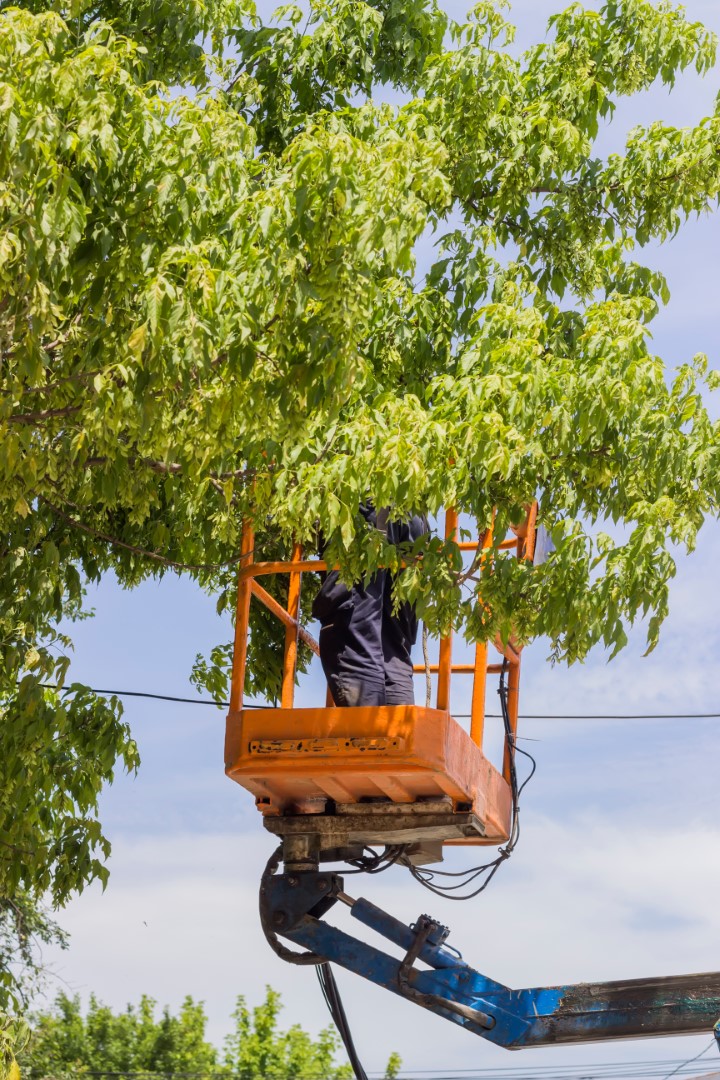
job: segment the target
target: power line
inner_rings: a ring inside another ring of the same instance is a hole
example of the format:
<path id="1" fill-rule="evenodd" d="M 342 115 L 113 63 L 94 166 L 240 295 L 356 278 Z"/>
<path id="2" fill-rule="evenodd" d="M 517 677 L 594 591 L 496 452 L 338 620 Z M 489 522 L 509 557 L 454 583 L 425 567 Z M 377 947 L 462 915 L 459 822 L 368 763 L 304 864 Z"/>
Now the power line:
<path id="1" fill-rule="evenodd" d="M 398 1074 L 399 1080 L 666 1080 L 668 1062 L 619 1062 L 608 1065 L 537 1067 L 519 1068 L 506 1070 L 502 1068 L 474 1070 L 404 1070 Z M 707 1062 L 694 1065 L 684 1061 L 674 1075 L 702 1080 L 706 1075 L 713 1078 L 720 1076 L 720 1072 L 706 1073 L 708 1066 Z M 381 1076 L 372 1072 L 369 1076 Z"/>
<path id="2" fill-rule="evenodd" d="M 700 1056 L 678 1063 L 671 1060 L 650 1060 L 550 1066 L 518 1066 L 463 1069 L 402 1069 L 398 1080 L 662 1080 L 670 1074 L 699 1079 L 705 1074 L 698 1071 L 707 1069 L 708 1062 L 699 1063 L 698 1059 L 712 1047 L 707 1047 Z M 151 1074 L 146 1071 L 92 1070 L 83 1074 L 101 1080 L 146 1080 Z M 219 1074 L 212 1068 L 201 1072 L 177 1071 L 157 1073 L 165 1080 L 211 1080 Z M 29 1079 L 39 1074 L 31 1068 L 26 1072 Z M 380 1080 L 382 1073 L 374 1071 L 367 1074 Z M 677 1064 L 677 1069 L 671 1074 L 667 1073 L 668 1067 Z M 325 1075 L 315 1074 L 314 1080 L 325 1080 Z"/>
<path id="3" fill-rule="evenodd" d="M 706 1070 L 710 1063 L 706 1061 L 696 1065 L 717 1043 L 714 1038 L 700 1053 L 689 1059 L 643 1059 L 619 1061 L 541 1065 L 535 1064 L 524 1067 L 520 1065 L 443 1069 L 439 1067 L 409 1069 L 401 1071 L 400 1080 L 419 1078 L 426 1080 L 496 1080 L 564 1080 L 573 1080 L 577 1077 L 587 1078 L 620 1077 L 652 1076 L 664 1078 L 674 1074 L 699 1076 L 698 1069 Z M 720 1070 L 714 1070 L 709 1075 L 720 1075 Z M 667 1073 L 669 1068 L 673 1069 L 672 1073 Z"/>
<path id="4" fill-rule="evenodd" d="M 552 713 L 554 714 L 519 714 L 519 719 L 534 719 L 555 720 L 559 719 L 582 720 L 622 720 L 645 719 L 691 719 L 720 718 L 720 713 L 697 713 L 629 714 L 582 714 L 578 713 L 566 714 Z M 462 714 L 454 713 L 455 718 L 470 718 L 470 714 Z M 501 714 L 485 713 L 487 717 L 501 718 Z"/>
<path id="5" fill-rule="evenodd" d="M 557 713 L 547 714 L 519 714 L 519 719 L 542 720 L 627 720 L 650 719 L 654 720 L 675 719 L 720 719 L 720 712 L 706 712 L 708 713 L 608 714 L 582 714 L 578 713 L 562 714 Z M 229 708 L 229 702 L 219 702 L 211 699 L 191 698 L 151 692 L 128 690 L 87 688 L 91 693 L 113 696 L 143 698 L 219 708 Z M 72 692 L 72 686 L 62 687 L 55 684 L 41 684 L 41 688 L 68 692 Z M 264 703 L 245 702 L 245 707 L 268 709 L 275 707 Z M 452 713 L 456 719 L 469 719 L 472 714 L 466 713 Z M 485 717 L 502 719 L 502 713 L 486 713 Z"/>
<path id="6" fill-rule="evenodd" d="M 229 702 L 218 702 L 210 699 L 190 698 L 151 692 L 110 689 L 101 689 L 83 686 L 83 689 L 87 689 L 93 694 L 124 697 L 142 698 L 197 705 L 212 706 L 218 708 L 229 708 Z M 47 689 L 64 692 L 75 692 L 72 686 L 59 686 L 55 684 L 40 684 L 43 689 Z M 248 707 L 268 709 L 274 707 L 267 704 L 255 703 L 245 703 Z"/>

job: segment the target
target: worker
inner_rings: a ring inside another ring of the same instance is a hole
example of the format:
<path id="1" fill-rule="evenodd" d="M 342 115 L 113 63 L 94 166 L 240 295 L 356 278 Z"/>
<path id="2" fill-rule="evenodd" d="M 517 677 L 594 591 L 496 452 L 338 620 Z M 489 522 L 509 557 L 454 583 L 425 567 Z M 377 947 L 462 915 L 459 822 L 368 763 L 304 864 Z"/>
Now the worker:
<path id="1" fill-rule="evenodd" d="M 394 613 L 392 593 L 394 574 L 381 568 L 366 584 L 358 583 L 349 588 L 340 581 L 338 570 L 329 571 L 313 604 L 312 613 L 321 623 L 319 642 L 321 663 L 335 704 L 342 707 L 414 704 L 413 671 L 411 649 L 417 638 L 418 622 L 413 605 L 405 601 Z M 371 504 L 362 504 L 360 510 L 369 526 L 383 530 L 392 544 L 412 543 L 428 531 L 427 518 L 417 515 L 406 521 L 387 521 L 387 511 L 377 512 Z"/>

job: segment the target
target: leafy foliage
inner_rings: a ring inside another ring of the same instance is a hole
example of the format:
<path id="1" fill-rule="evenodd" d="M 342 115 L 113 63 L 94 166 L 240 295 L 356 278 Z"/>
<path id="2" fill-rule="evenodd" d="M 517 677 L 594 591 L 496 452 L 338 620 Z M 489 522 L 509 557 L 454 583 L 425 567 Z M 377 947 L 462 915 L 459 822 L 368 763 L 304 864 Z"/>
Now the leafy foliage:
<path id="1" fill-rule="evenodd" d="M 26 1005 L 42 985 L 45 973 L 42 962 L 42 945 L 56 944 L 63 948 L 67 947 L 67 935 L 48 915 L 45 909 L 38 905 L 29 894 L 17 890 L 13 898 L 0 900 L 0 976 L 4 992 L 20 1005 Z"/>
<path id="2" fill-rule="evenodd" d="M 130 1073 L 144 1080 L 175 1075 L 201 1076 L 206 1080 L 283 1080 L 345 1080 L 353 1075 L 349 1066 L 335 1063 L 340 1040 L 332 1028 L 322 1030 L 315 1040 L 297 1024 L 281 1031 L 278 1020 L 281 1007 L 279 995 L 268 988 L 264 1002 L 250 1010 L 241 996 L 233 1013 L 234 1027 L 221 1053 L 205 1039 L 206 1018 L 202 1005 L 187 997 L 176 1016 L 166 1008 L 157 1020 L 154 1001 L 143 995 L 138 1006 L 130 1006 L 118 1015 L 92 997 L 84 1016 L 78 997 L 58 996 L 53 1010 L 35 1016 L 29 1048 L 21 1057 L 22 1075 L 32 1080 L 64 1080 L 90 1074 L 96 1075 Z M 399 1059 L 394 1053 L 388 1063 L 387 1080 L 398 1074 Z"/>
<path id="3" fill-rule="evenodd" d="M 357 506 L 367 498 L 399 515 L 454 505 L 483 531 L 497 507 L 497 536 L 536 495 L 558 550 L 542 568 L 489 560 L 465 583 L 455 545 L 432 536 L 416 545 L 399 589 L 415 599 L 431 630 L 454 625 L 473 637 L 549 635 L 555 657 L 576 661 L 598 642 L 616 652 L 635 618 L 647 615 L 649 648 L 658 640 L 677 544 L 692 550 L 699 527 L 718 507 L 718 432 L 702 399 L 718 383 L 703 357 L 687 358 L 672 374 L 649 349 L 649 326 L 669 294 L 661 275 L 638 262 L 640 247 L 672 237 L 688 217 L 714 208 L 720 189 L 720 114 L 679 129 L 658 123 L 631 131 L 624 153 L 598 158 L 593 141 L 620 98 L 714 64 L 715 38 L 668 1 L 608 0 L 597 13 L 573 4 L 551 21 L 549 40 L 516 57 L 502 3 L 480 0 L 462 25 L 451 20 L 430 0 L 311 0 L 309 13 L 291 5 L 264 22 L 247 2 L 30 3 L 0 7 L 0 496 L 3 558 L 0 562 L 0 693 L 7 750 L 0 764 L 0 893 L 50 888 L 57 903 L 102 871 L 108 848 L 95 814 L 97 794 L 118 760 L 132 770 L 138 757 L 118 705 L 66 684 L 69 642 L 57 625 L 82 615 L 83 587 L 111 571 L 126 588 L 168 572 L 186 573 L 231 610 L 241 522 L 253 520 L 258 553 L 288 553 L 293 536 L 312 547 L 319 527 L 349 580 L 398 555 L 366 532 Z M 273 695 L 279 678 L 276 629 L 255 617 L 247 687 Z M 222 645 L 194 674 L 220 697 L 226 684 L 227 649 Z M 416 246 L 433 234 L 437 253 L 424 279 L 416 280 Z M 596 532 L 609 519 L 621 539 Z"/>
<path id="4" fill-rule="evenodd" d="M 4 1080 L 20 1080 L 19 1069 L 15 1055 L 25 1048 L 29 1039 L 29 1026 L 24 1018 L 3 1013 L 0 1017 L 0 1077 Z"/>

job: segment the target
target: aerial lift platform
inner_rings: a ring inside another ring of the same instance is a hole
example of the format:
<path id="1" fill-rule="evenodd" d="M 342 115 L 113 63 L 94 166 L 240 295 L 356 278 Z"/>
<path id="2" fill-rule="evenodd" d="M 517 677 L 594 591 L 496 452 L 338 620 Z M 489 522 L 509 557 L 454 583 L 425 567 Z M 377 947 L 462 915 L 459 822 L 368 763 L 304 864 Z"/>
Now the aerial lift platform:
<path id="1" fill-rule="evenodd" d="M 290 563 L 256 563 L 252 556 L 254 537 L 248 526 L 244 532 L 238 591 L 235 654 L 226 740 L 226 774 L 253 793 L 267 829 L 283 840 L 289 859 L 297 866 L 304 848 L 311 862 L 329 852 L 336 854 L 376 844 L 414 845 L 416 859 L 439 857 L 442 843 L 494 845 L 508 840 L 512 811 L 510 779 L 514 756 L 510 740 L 501 772 L 482 754 L 487 677 L 507 671 L 508 709 L 512 733 L 516 732 L 521 651 L 517 644 L 497 642 L 498 662 L 488 662 L 488 645 L 478 643 L 473 664 L 452 664 L 452 637 L 440 641 L 438 663 L 428 667 L 437 677 L 435 708 L 416 706 L 337 708 L 329 695 L 323 708 L 294 708 L 298 639 L 319 655 L 319 646 L 298 621 L 302 572 L 327 569 L 323 560 L 305 560 L 298 546 Z M 285 647 L 280 709 L 247 709 L 242 704 L 250 597 L 263 603 L 285 624 Z M 450 687 L 453 674 L 473 676 L 470 730 L 466 731 L 450 714 Z M 500 546 L 521 558 L 532 558 L 535 540 L 534 509 L 524 527 Z M 288 605 L 285 610 L 257 580 L 272 572 L 289 574 Z M 493 545 L 490 529 L 480 542 L 458 542 L 459 549 L 481 554 Z M 446 516 L 445 538 L 456 538 L 458 517 L 450 510 Z"/>
<path id="2" fill-rule="evenodd" d="M 451 635 L 440 640 L 438 664 L 416 666 L 415 671 L 437 674 L 435 705 L 337 708 L 329 693 L 323 708 L 294 708 L 298 644 L 301 640 L 317 655 L 320 648 L 299 620 L 302 573 L 329 569 L 322 559 L 307 559 L 297 544 L 288 563 L 255 560 L 253 529 L 248 523 L 243 530 L 237 601 L 235 647 L 225 749 L 226 774 L 253 794 L 266 829 L 281 842 L 261 883 L 261 918 L 268 943 L 287 961 L 322 965 L 330 960 L 507 1049 L 553 1044 L 715 1031 L 720 1040 L 720 973 L 511 990 L 476 971 L 445 943 L 450 930 L 426 914 L 408 926 L 366 900 L 347 895 L 342 875 L 321 869 L 323 863 L 347 862 L 356 867 L 368 847 L 381 845 L 399 861 L 415 867 L 441 860 L 444 845 L 501 846 L 501 859 L 511 850 L 517 810 L 515 760 L 522 647 L 515 641 L 476 644 L 473 664 L 453 663 Z M 280 708 L 246 708 L 243 703 L 250 605 L 253 598 L 266 606 L 286 627 Z M 506 556 L 532 560 L 535 552 L 537 506 L 532 505 L 523 525 L 493 547 L 492 528 L 474 543 L 459 540 L 457 513 L 446 511 L 445 538 L 478 559 Z M 489 678 L 499 677 L 505 730 L 502 767 L 497 769 L 483 753 L 486 686 Z M 359 940 L 323 920 L 337 902 L 349 906 L 352 916 L 400 950 L 399 958 Z M 469 732 L 451 715 L 450 704 L 451 678 L 462 675 L 473 678 Z M 288 574 L 287 607 L 280 604 L 259 582 L 263 575 Z M 280 937 L 307 950 L 298 954 L 280 942 Z"/>

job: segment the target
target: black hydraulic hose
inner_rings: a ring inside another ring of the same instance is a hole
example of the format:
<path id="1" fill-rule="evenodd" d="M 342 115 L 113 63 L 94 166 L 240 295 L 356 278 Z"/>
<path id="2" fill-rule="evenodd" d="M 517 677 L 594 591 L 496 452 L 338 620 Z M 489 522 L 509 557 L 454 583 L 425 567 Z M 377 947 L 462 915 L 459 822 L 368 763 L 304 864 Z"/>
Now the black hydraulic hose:
<path id="1" fill-rule="evenodd" d="M 354 1043 L 333 971 L 329 963 L 326 962 L 317 966 L 316 970 L 322 991 L 330 1013 L 344 1045 L 356 1080 L 367 1080 L 367 1075 L 359 1059 Z"/>

